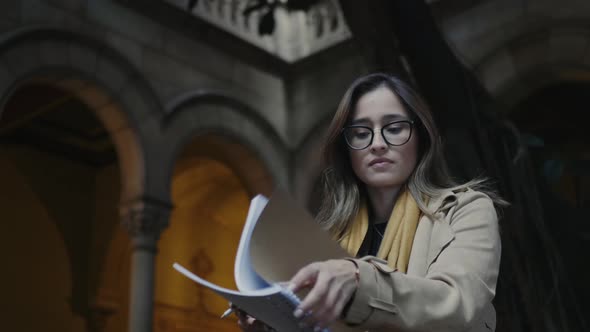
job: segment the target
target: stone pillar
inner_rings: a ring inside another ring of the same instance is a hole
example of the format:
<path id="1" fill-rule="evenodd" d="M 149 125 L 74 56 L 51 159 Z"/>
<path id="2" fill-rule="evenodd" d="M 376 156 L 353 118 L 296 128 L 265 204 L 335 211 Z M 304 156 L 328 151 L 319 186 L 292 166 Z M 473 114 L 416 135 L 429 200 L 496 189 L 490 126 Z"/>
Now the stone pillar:
<path id="1" fill-rule="evenodd" d="M 168 225 L 171 204 L 147 198 L 141 199 L 121 206 L 122 222 L 129 232 L 133 246 L 131 264 L 131 280 L 129 320 L 129 332 L 151 332 L 153 322 L 154 278 L 155 258 L 157 251 L 157 242 L 161 233 Z"/>

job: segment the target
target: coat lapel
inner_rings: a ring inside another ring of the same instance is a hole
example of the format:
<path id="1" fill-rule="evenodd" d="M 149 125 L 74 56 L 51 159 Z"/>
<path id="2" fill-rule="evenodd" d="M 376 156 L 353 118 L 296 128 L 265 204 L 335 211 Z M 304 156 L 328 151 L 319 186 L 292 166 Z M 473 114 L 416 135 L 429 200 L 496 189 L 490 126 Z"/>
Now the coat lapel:
<path id="1" fill-rule="evenodd" d="M 456 193 L 449 190 L 438 197 L 430 201 L 428 205 L 429 210 L 434 212 L 434 218 L 423 215 L 419 222 L 414 239 L 408 269 L 408 275 L 425 276 L 430 265 L 438 258 L 441 253 L 455 238 L 455 233 L 450 225 L 450 221 L 448 217 L 449 210 L 457 204 L 457 200 Z"/>
<path id="2" fill-rule="evenodd" d="M 436 219 L 433 225 L 431 237 L 431 243 L 427 259 L 427 269 L 437 259 L 440 254 L 455 238 L 455 234 L 450 225 L 450 221 L 448 217 L 449 210 L 458 204 L 458 200 L 455 192 L 451 191 L 448 191 L 437 200 L 431 207 L 434 208 Z"/>
<path id="3" fill-rule="evenodd" d="M 435 221 L 433 226 L 431 238 L 431 244 L 428 252 L 426 268 L 429 268 L 431 264 L 435 261 L 443 250 L 454 240 L 455 236 L 454 232 L 445 217 L 443 219 Z"/>

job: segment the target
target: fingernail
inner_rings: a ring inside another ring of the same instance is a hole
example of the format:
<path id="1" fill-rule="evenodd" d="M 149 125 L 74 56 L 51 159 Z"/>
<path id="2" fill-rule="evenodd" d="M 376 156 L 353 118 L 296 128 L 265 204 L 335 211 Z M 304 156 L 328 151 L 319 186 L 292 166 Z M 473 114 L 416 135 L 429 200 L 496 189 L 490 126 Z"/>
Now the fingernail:
<path id="1" fill-rule="evenodd" d="M 288 289 L 291 291 L 294 291 L 296 286 L 294 285 L 296 284 L 291 283 L 288 285 Z"/>
<path id="2" fill-rule="evenodd" d="M 295 318 L 299 318 L 303 316 L 303 311 L 299 308 L 297 308 L 294 312 L 293 314 Z"/>

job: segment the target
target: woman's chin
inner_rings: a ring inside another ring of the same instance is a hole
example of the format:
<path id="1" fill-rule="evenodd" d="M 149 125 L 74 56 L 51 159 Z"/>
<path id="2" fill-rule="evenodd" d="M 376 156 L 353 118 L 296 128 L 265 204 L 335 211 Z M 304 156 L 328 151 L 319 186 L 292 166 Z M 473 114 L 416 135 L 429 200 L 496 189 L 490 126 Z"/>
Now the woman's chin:
<path id="1" fill-rule="evenodd" d="M 368 178 L 365 182 L 366 186 L 371 188 L 378 189 L 386 189 L 398 187 L 404 182 L 402 181 L 397 181 L 396 179 L 392 179 L 391 176 L 386 177 L 376 176 L 374 177 Z"/>

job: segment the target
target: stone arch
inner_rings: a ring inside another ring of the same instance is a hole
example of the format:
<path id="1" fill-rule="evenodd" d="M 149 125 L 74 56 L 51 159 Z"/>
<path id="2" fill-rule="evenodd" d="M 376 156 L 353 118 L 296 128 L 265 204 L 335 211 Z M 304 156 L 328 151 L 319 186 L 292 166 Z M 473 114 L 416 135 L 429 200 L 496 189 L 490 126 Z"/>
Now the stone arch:
<path id="1" fill-rule="evenodd" d="M 554 63 L 528 68 L 529 70 L 520 72 L 516 77 L 508 81 L 505 88 L 496 92 L 496 96 L 507 111 L 513 109 L 518 103 L 537 91 L 552 85 L 563 82 L 588 82 L 590 79 L 590 67 L 582 64 L 560 63 Z"/>
<path id="2" fill-rule="evenodd" d="M 233 263 L 231 258 L 235 254 L 250 200 L 257 193 L 272 194 L 272 186 L 278 184 L 284 186 L 288 184 L 287 151 L 280 138 L 271 126 L 254 111 L 238 100 L 216 91 L 193 91 L 168 103 L 167 114 L 162 123 L 164 140 L 161 144 L 163 157 L 158 163 L 162 176 L 161 188 L 167 188 L 175 208 L 171 213 L 170 226 L 159 242 L 158 266 L 169 266 L 173 259 L 181 262 L 209 280 L 226 287 L 235 288 L 226 277 L 232 277 Z M 224 310 L 227 304 L 209 293 L 198 291 L 191 293 L 191 288 L 175 273 L 168 268 L 157 268 L 158 279 L 155 289 L 155 321 L 157 325 L 170 319 L 190 328 L 206 326 L 210 330 L 231 329 L 222 321 L 212 320 L 217 311 Z M 270 181 L 259 181 L 262 177 Z"/>
<path id="3" fill-rule="evenodd" d="M 196 137 L 207 135 L 213 135 L 224 138 L 229 142 L 238 143 L 260 160 L 262 165 L 272 177 L 274 184 L 285 188 L 289 187 L 288 156 L 287 150 L 282 140 L 272 127 L 253 110 L 238 100 L 214 91 L 195 91 L 180 97 L 170 103 L 167 107 L 167 115 L 163 122 L 164 134 L 167 138 L 168 157 L 164 166 L 160 163 L 167 176 L 161 178 L 170 182 L 175 162 L 191 141 Z M 244 175 L 248 173 L 248 169 L 240 169 L 240 164 L 233 163 L 234 171 L 238 174 Z M 166 188 L 169 188 L 169 183 L 165 183 Z"/>
<path id="4" fill-rule="evenodd" d="M 238 178 L 248 193 L 251 198 L 260 193 L 267 195 L 271 194 L 273 190 L 273 184 L 272 177 L 269 173 L 268 169 L 256 154 L 236 139 L 231 137 L 217 133 L 205 133 L 196 137 L 191 141 L 185 149 L 179 159 L 185 158 L 204 158 L 217 161 L 227 166 Z"/>
<path id="5" fill-rule="evenodd" d="M 0 110 L 15 90 L 24 83 L 35 81 L 51 84 L 72 93 L 95 111 L 97 117 L 109 132 L 118 154 L 122 178 L 122 199 L 129 199 L 143 195 L 145 187 L 144 153 L 142 144 L 147 118 L 159 116 L 163 109 L 152 90 L 139 73 L 125 58 L 109 47 L 89 37 L 73 32 L 51 27 L 33 27 L 16 30 L 0 36 L 0 91 L 4 91 L 0 98 Z"/>
<path id="6" fill-rule="evenodd" d="M 151 119 L 158 119 L 163 113 L 163 108 L 149 85 L 129 61 L 115 50 L 95 39 L 78 33 L 54 27 L 35 26 L 18 29 L 0 36 L 0 113 L 4 108 L 5 104 L 20 86 L 30 83 L 42 83 L 67 91 L 87 105 L 107 130 L 117 153 L 119 169 L 121 173 L 121 201 L 127 201 L 146 196 L 148 177 L 145 167 L 145 152 L 147 132 L 154 133 L 158 128 Z M 99 263 L 98 271 L 100 275 L 98 288 L 110 290 L 109 281 L 102 277 L 110 272 L 118 271 L 121 258 L 111 262 L 107 261 L 118 253 L 108 253 L 114 249 L 119 250 L 120 244 L 117 236 L 111 234 L 111 240 L 119 244 L 110 244 L 104 256 Z M 116 303 L 108 304 L 108 308 L 98 302 L 99 310 L 116 310 Z"/>
<path id="7" fill-rule="evenodd" d="M 482 59 L 480 63 L 474 66 L 474 71 L 488 91 L 503 103 L 509 106 L 513 105 L 520 99 L 537 89 L 557 81 L 587 80 L 589 78 L 590 62 L 590 27 L 563 23 L 525 33 L 504 44 Z"/>

